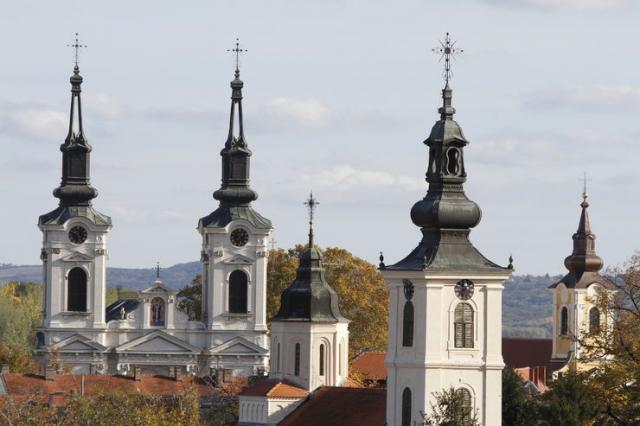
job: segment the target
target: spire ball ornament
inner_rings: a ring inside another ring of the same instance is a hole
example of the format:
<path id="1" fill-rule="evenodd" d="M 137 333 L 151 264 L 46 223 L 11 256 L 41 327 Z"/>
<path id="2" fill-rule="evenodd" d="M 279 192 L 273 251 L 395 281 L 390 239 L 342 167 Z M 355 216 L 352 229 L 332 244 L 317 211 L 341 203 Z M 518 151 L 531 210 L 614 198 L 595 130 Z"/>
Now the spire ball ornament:
<path id="1" fill-rule="evenodd" d="M 444 41 L 440 41 L 440 46 L 433 48 L 432 51 L 440 56 L 440 61 L 444 60 L 445 70 L 444 68 L 443 77 L 447 84 L 452 77 L 451 66 L 451 60 L 455 59 L 456 55 L 463 53 L 464 51 L 463 49 L 456 47 L 456 41 L 452 41 L 449 33 L 447 31 Z"/>

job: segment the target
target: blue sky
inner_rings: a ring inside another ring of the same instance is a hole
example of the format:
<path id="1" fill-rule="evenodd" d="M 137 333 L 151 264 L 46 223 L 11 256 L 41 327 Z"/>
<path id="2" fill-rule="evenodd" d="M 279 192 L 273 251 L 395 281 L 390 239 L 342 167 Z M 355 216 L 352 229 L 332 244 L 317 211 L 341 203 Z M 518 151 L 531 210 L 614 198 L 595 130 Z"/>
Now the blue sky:
<path id="1" fill-rule="evenodd" d="M 109 240 L 110 266 L 152 267 L 158 259 L 163 266 L 198 259 L 200 248 L 197 220 L 217 207 L 210 194 L 220 186 L 219 151 L 226 137 L 233 58 L 228 52 L 237 36 L 249 51 L 242 59 L 246 137 L 253 152 L 252 185 L 261 195 L 254 207 L 274 222 L 276 245 L 286 247 L 305 240 L 307 219 L 303 202 L 312 188 L 318 200 L 316 239 L 321 246 L 341 246 L 374 263 L 381 249 L 389 263 L 400 259 L 415 246 L 421 235 L 409 218 L 410 207 L 427 192 L 424 176 L 428 150 L 422 143 L 437 118 L 443 67 L 431 50 L 448 30 L 466 52 L 454 63 L 453 100 L 458 119 L 471 143 L 464 154 L 468 173 L 467 195 L 483 208 L 483 220 L 471 235 L 476 246 L 490 259 L 504 264 L 512 252 L 518 273 L 561 273 L 578 222 L 582 172 L 589 172 L 591 216 L 599 253 L 609 265 L 620 264 L 637 249 L 638 184 L 640 81 L 637 41 L 640 37 L 638 1 L 631 0 L 455 0 L 444 2 L 418 1 L 232 1 L 109 1 L 5 2 L 0 18 L 2 59 L 0 102 L 0 263 L 37 264 L 41 240 L 36 218 L 57 206 L 51 192 L 60 180 L 60 145 L 66 134 L 72 55 L 69 45 L 76 31 L 89 47 L 80 53 L 86 133 L 92 146 L 92 183 L 101 192 L 94 205 L 115 222 Z"/>

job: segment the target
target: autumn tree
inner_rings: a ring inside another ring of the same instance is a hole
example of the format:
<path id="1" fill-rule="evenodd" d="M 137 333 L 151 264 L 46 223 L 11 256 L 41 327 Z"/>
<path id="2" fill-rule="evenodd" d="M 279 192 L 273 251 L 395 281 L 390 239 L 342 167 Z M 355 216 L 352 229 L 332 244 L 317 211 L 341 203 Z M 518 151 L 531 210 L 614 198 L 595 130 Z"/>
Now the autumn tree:
<path id="1" fill-rule="evenodd" d="M 9 282 L 0 288 L 0 364 L 8 365 L 13 372 L 32 372 L 37 368 L 32 353 L 36 330 L 40 323 L 41 317 L 41 301 L 42 293 L 41 286 L 36 283 Z"/>
<path id="2" fill-rule="evenodd" d="M 423 413 L 423 426 L 479 426 L 478 413 L 473 409 L 471 401 L 464 389 L 456 389 L 452 387 L 434 393 L 435 402 L 430 404 L 431 410 L 429 414 Z"/>
<path id="3" fill-rule="evenodd" d="M 543 424 L 549 426 L 580 426 L 589 424 L 593 424 L 600 411 L 600 402 L 597 397 L 593 394 L 588 384 L 589 374 L 578 372 L 572 368 L 565 373 L 550 383 L 551 389 L 542 396 L 539 417 L 543 420 Z"/>
<path id="4" fill-rule="evenodd" d="M 363 351 L 386 350 L 387 343 L 388 297 L 383 278 L 374 265 L 340 248 L 328 248 L 322 252 L 327 282 L 338 293 L 341 313 L 351 321 L 349 328 L 350 335 L 349 350 L 351 357 Z M 281 292 L 295 281 L 299 253 L 305 248 L 298 244 L 294 249 L 284 250 L 285 249 L 270 250 L 269 255 L 267 282 L 267 318 L 273 317 L 279 309 Z"/>
<path id="5" fill-rule="evenodd" d="M 599 366 L 588 376 L 588 385 L 592 394 L 599 396 L 598 400 L 603 403 L 601 417 L 619 425 L 640 424 L 640 332 L 640 260 L 640 253 L 631 257 L 624 271 L 612 271 L 611 275 L 620 279 L 612 279 L 616 288 L 616 293 L 602 291 L 595 296 L 593 301 L 601 313 L 600 326 L 595 330 L 589 330 L 578 337 L 581 348 L 581 362 L 589 363 Z"/>

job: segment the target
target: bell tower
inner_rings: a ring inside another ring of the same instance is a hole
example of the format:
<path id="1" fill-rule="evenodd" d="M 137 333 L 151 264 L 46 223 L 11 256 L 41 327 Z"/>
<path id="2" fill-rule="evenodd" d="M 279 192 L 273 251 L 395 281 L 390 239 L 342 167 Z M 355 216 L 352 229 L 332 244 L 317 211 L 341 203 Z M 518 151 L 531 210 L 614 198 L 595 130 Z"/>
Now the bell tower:
<path id="1" fill-rule="evenodd" d="M 259 197 L 250 187 L 250 159 L 252 154 L 245 139 L 242 109 L 242 90 L 244 83 L 240 78 L 237 57 L 243 51 L 237 42 L 233 51 L 236 55 L 235 77 L 231 82 L 232 96 L 228 137 L 220 154 L 222 158 L 222 185 L 212 196 L 220 202 L 218 208 L 207 216 L 200 219 L 197 228 L 202 237 L 201 261 L 203 268 L 202 301 L 202 320 L 210 333 L 209 347 L 215 347 L 229 341 L 234 337 L 239 337 L 261 351 L 262 355 L 246 354 L 237 358 L 222 356 L 212 359 L 212 368 L 231 368 L 246 375 L 254 373 L 257 367 L 266 369 L 268 349 L 266 313 L 266 293 L 268 249 L 268 239 L 272 231 L 271 221 L 258 213 L 250 204 Z"/>
<path id="2" fill-rule="evenodd" d="M 478 205 L 466 197 L 463 186 L 467 179 L 464 156 L 468 143 L 459 124 L 453 119 L 452 92 L 449 82 L 450 73 L 449 62 L 451 56 L 459 51 L 448 35 L 436 51 L 445 57 L 445 86 L 442 92 L 442 105 L 439 109 L 440 117 L 425 142 L 429 149 L 426 178 L 429 185 L 427 195 L 411 208 L 411 220 L 420 228 L 422 239 L 409 255 L 395 264 L 388 266 L 381 262 L 380 268 L 389 290 L 389 338 L 386 362 L 388 370 L 387 395 L 387 424 L 401 426 L 415 425 L 422 420 L 422 413 L 430 414 L 435 393 L 453 387 L 463 395 L 467 410 L 477 412 L 482 425 L 501 424 L 501 372 L 504 366 L 501 351 L 501 316 L 503 281 L 510 276 L 511 270 L 500 266 L 485 258 L 469 240 L 470 230 L 480 222 L 481 211 Z"/>
<path id="3" fill-rule="evenodd" d="M 71 102 L 68 134 L 60 148 L 62 155 L 62 177 L 60 185 L 53 193 L 59 200 L 59 206 L 54 210 L 39 217 L 38 225 L 43 234 L 41 257 L 43 264 L 43 310 L 41 330 L 44 334 L 43 346 L 48 346 L 69 334 L 68 329 L 76 328 L 88 338 L 101 342 L 103 337 L 98 330 L 106 328 L 105 310 L 107 248 L 107 235 L 112 225 L 109 217 L 97 211 L 92 205 L 92 201 L 99 193 L 90 185 L 90 155 L 92 148 L 84 134 L 81 98 L 81 85 L 83 81 L 77 61 L 77 53 L 80 46 L 76 35 L 76 40 L 73 46 L 76 50 L 76 62 L 71 79 Z"/>

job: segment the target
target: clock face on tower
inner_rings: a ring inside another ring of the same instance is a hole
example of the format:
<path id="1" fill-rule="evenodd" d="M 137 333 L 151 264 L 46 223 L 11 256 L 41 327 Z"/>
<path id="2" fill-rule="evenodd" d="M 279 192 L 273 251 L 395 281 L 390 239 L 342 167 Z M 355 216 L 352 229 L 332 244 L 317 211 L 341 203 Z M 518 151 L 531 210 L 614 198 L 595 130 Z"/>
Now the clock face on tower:
<path id="1" fill-rule="evenodd" d="M 238 229 L 233 230 L 230 235 L 230 240 L 233 245 L 237 247 L 241 247 L 247 244 L 249 237 L 247 231 L 241 228 L 236 228 Z"/>
<path id="2" fill-rule="evenodd" d="M 77 244 L 81 244 L 86 240 L 88 235 L 87 231 L 84 227 L 80 226 L 75 226 L 70 229 L 70 230 L 68 234 L 69 239 L 72 243 Z"/>
<path id="3" fill-rule="evenodd" d="M 464 279 L 458 282 L 455 287 L 455 293 L 458 298 L 462 300 L 469 300 L 473 296 L 474 290 L 474 285 L 472 281 Z"/>

